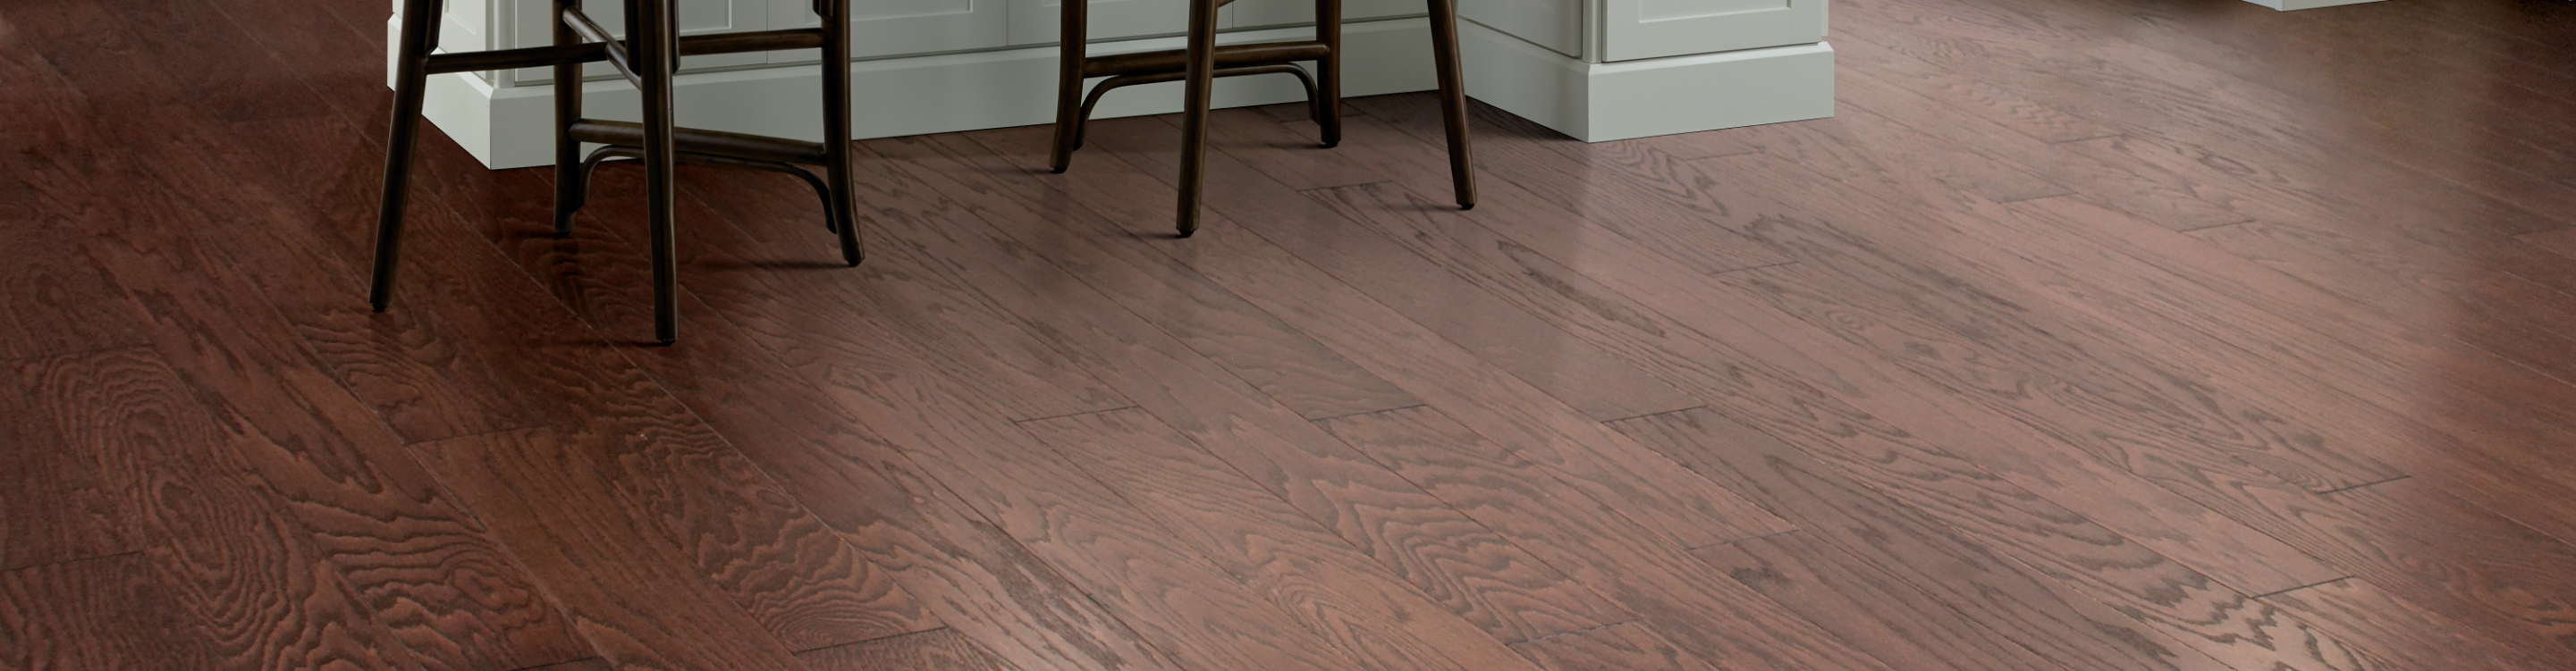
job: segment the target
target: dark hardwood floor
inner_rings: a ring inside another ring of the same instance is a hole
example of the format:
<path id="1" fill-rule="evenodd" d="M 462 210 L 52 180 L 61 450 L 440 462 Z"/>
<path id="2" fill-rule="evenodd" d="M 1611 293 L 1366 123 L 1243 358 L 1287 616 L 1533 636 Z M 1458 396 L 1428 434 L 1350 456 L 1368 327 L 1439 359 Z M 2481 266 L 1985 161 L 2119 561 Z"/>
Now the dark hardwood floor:
<path id="1" fill-rule="evenodd" d="M 0 533 L 0 669 L 710 669 L 1115 671 L 2558 670 L 2576 668 L 2576 62 L 2576 5 L 2550 0 L 2404 0 L 2281 14 L 2238 0 L 1839 0 L 1833 14 L 1841 107 L 1833 119 L 1590 145 L 1480 107 L 1481 207 L 1451 208 L 1436 105 L 1426 93 L 1351 100 L 1343 146 L 1323 151 L 1292 107 L 1217 112 L 1205 230 L 1187 241 L 1166 236 L 1179 133 L 1171 117 L 1102 120 L 1068 175 L 1046 173 L 1044 127 L 862 141 L 857 169 L 873 258 L 843 269 L 803 185 L 764 173 L 682 169 L 683 342 L 653 348 L 636 170 L 612 164 L 570 238 L 550 235 L 548 170 L 487 171 L 436 133 L 426 143 L 403 292 L 391 313 L 370 313 L 363 295 L 384 110 L 382 2 L 53 0 L 0 7 Z"/>

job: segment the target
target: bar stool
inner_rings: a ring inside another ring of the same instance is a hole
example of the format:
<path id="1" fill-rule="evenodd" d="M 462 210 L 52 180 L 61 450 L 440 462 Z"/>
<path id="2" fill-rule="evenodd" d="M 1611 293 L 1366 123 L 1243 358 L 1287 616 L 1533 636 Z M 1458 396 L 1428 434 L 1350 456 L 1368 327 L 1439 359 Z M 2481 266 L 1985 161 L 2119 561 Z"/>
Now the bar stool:
<path id="1" fill-rule="evenodd" d="M 386 310 L 391 298 L 426 77 L 431 74 L 551 66 L 555 83 L 556 175 L 554 226 L 558 236 L 569 232 L 574 213 L 585 203 L 590 174 L 604 158 L 632 158 L 645 164 L 658 341 L 666 345 L 676 341 L 676 261 L 673 235 L 675 162 L 749 168 L 793 174 L 813 186 L 824 202 L 827 230 L 837 235 L 844 262 L 855 267 L 863 258 L 850 171 L 849 0 L 813 0 L 823 27 L 681 37 L 676 27 L 674 0 L 624 0 L 627 40 L 616 40 L 581 10 L 578 0 L 554 0 L 551 46 L 446 54 L 430 54 L 439 37 L 441 0 L 403 0 L 397 54 L 396 101 L 391 124 L 370 301 L 376 312 Z M 826 141 L 818 142 L 674 127 L 672 77 L 682 56 L 820 47 Z M 605 60 L 642 92 L 642 123 L 582 119 L 582 65 Z M 797 164 L 824 166 L 828 178 L 820 181 Z M 586 158 L 578 152 L 582 142 L 606 144 Z"/>
<path id="2" fill-rule="evenodd" d="M 1321 145 L 1330 149 L 1340 141 L 1341 0 L 1316 0 L 1316 39 L 1309 41 L 1216 46 L 1214 42 L 1217 9 L 1233 0 L 1191 0 L 1185 49 L 1121 54 L 1094 58 L 1087 56 L 1087 3 L 1083 0 L 1065 0 L 1062 6 L 1061 65 L 1051 169 L 1058 174 L 1068 170 L 1072 153 L 1083 145 L 1087 121 L 1101 97 L 1113 89 L 1131 85 L 1186 80 L 1177 235 L 1190 237 L 1198 227 L 1212 80 L 1217 77 L 1286 73 L 1297 77 L 1308 91 L 1309 113 L 1321 128 Z M 1456 200 L 1462 210 L 1475 206 L 1474 177 L 1458 51 L 1455 0 L 1426 0 Z M 1085 96 L 1085 78 L 1108 76 Z M 1320 72 L 1309 73 L 1295 61 L 1317 61 Z"/>

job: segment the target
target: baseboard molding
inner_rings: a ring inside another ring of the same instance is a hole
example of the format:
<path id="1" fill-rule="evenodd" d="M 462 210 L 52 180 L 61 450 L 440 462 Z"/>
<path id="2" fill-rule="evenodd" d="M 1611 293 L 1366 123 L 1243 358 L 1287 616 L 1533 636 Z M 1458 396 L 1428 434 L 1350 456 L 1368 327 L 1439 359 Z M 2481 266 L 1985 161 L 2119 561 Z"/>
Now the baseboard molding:
<path id="1" fill-rule="evenodd" d="M 1470 96 L 1588 143 L 1829 117 L 1834 113 L 1833 50 L 1823 43 L 1607 63 L 1586 63 L 1471 22 L 1462 23 L 1462 47 Z"/>
<path id="2" fill-rule="evenodd" d="M 1586 64 L 1470 22 L 1462 22 L 1463 53 L 1471 96 L 1589 142 L 1825 117 L 1832 114 L 1832 53 L 1823 44 L 1606 64 Z M 854 138 L 872 138 L 1051 123 L 1057 54 L 1053 47 L 1043 47 L 853 62 Z M 423 115 L 487 166 L 497 169 L 551 164 L 552 85 L 496 88 L 478 78 L 461 73 L 432 76 Z M 679 123 L 690 127 L 819 140 L 821 112 L 815 64 L 680 75 L 675 96 Z M 1349 60 L 1369 67 L 1346 67 L 1344 93 L 1352 97 L 1434 89 L 1427 21 L 1422 17 L 1353 23 L 1343 33 Z M 1223 79 L 1213 95 L 1219 108 L 1302 100 L 1303 90 L 1288 76 Z M 1180 82 L 1126 88 L 1103 99 L 1096 116 L 1108 118 L 1180 111 Z M 583 83 L 587 111 L 598 119 L 639 120 L 638 94 L 621 79 Z M 1097 44 L 1097 54 L 1180 48 L 1180 37 Z M 1310 28 L 1225 33 L 1221 42 L 1273 41 L 1311 36 Z"/>
<path id="3" fill-rule="evenodd" d="M 2246 0 L 2249 2 L 2280 11 L 2288 11 L 2340 6 L 2382 1 L 2384 0 Z"/>

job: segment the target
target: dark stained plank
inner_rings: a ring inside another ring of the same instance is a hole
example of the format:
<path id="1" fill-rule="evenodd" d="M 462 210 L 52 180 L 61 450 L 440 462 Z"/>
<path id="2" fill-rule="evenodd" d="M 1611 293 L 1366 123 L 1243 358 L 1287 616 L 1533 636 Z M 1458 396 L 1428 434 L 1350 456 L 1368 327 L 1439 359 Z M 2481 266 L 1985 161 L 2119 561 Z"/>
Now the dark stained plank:
<path id="1" fill-rule="evenodd" d="M 165 606 L 171 602 L 168 590 L 156 581 L 150 559 L 137 552 L 0 571 L 0 668 L 55 671 L 121 671 L 131 669 L 214 669 L 207 641 L 184 611 Z"/>
<path id="2" fill-rule="evenodd" d="M 1362 215 L 1358 220 L 1383 224 L 1389 240 L 1415 242 L 1425 253 L 1498 283 L 1538 280 L 1512 296 L 1558 301 L 1568 288 L 1587 288 L 1582 297 L 1547 311 L 1571 332 L 1595 338 L 1713 401 L 1712 409 L 1812 449 L 1853 450 L 1864 444 L 1905 453 L 1972 456 L 2012 485 L 2036 492 L 2233 584 L 2261 586 L 2257 592 L 2315 583 L 2339 575 L 2276 540 L 2128 472 L 2066 449 L 2060 441 L 1915 376 L 1888 373 L 1880 359 L 1718 284 L 1657 282 L 1652 278 L 1687 273 L 1649 260 L 1652 254 L 1607 233 L 1566 241 L 1551 221 L 1522 217 L 1518 208 L 1481 209 L 1462 216 L 1429 213 L 1416 204 L 1361 201 L 1340 206 L 1365 212 L 1421 212 L 1412 216 Z M 1376 164 L 1398 167 L 1422 159 L 1422 152 L 1398 150 L 1373 156 Z M 1363 121 L 1346 127 L 1355 140 L 1382 135 L 1394 130 Z M 1629 295 L 1653 304 L 1625 306 L 1621 291 L 1595 285 L 1594 277 L 1627 283 Z M 1588 277 L 1552 263 L 1550 257 L 1585 263 L 1596 270 Z M 1510 186 L 1488 187 L 1487 198 L 1503 202 L 1520 197 Z M 1433 172 L 1382 168 L 1407 180 L 1423 179 Z M 1376 152 L 1376 144 L 1358 144 L 1351 152 Z M 1531 240 L 1552 243 L 1545 250 L 1521 245 Z M 1605 306 L 1623 319 L 1597 319 Z M 1459 219 L 1481 221 L 1492 233 Z M 1825 381 L 1821 390 L 1807 380 Z"/>
<path id="3" fill-rule="evenodd" d="M 1569 483 L 1645 522 L 1680 545 L 1693 546 L 1776 531 L 1777 521 L 1728 492 L 1671 465 L 1669 460 L 1614 434 L 1553 396 L 1485 361 L 1298 258 L 1247 233 L 1197 239 L 1174 254 L 1202 274 L 1273 314 L 1293 314 L 1307 334 L 1428 403 L 1455 410 L 1526 458 L 1562 475 Z M 1134 183 L 1142 176 L 1097 170 L 1077 173 L 1084 180 L 1109 178 L 1124 181 L 1069 182 L 1058 189 L 1110 217 L 1132 221 L 1154 216 L 1142 195 L 1165 192 L 1155 185 Z M 1042 145 L 1035 136 L 994 131 L 970 135 L 1001 151 L 1028 158 Z M 1108 146 L 1105 128 L 1093 136 Z"/>
<path id="4" fill-rule="evenodd" d="M 1513 644 L 1513 649 L 1528 657 L 1549 671 L 1715 671 L 1718 667 L 1676 646 L 1650 625 L 1632 621 L 1557 635 Z"/>
<path id="5" fill-rule="evenodd" d="M 544 584 L 597 653 L 619 669 L 799 669 L 788 647 L 695 570 L 694 562 L 655 527 L 652 511 L 637 509 L 620 494 L 614 466 L 616 447 L 609 436 L 562 433 L 543 428 L 463 437 L 412 446 L 450 488 L 463 498 Z"/>
<path id="6" fill-rule="evenodd" d="M 2375 649 L 2386 651 L 2387 658 L 2414 668 L 2564 669 L 2564 665 L 2549 656 L 2499 642 L 2470 626 L 2429 612 L 2377 588 L 2373 583 L 2360 577 L 2264 596 L 2261 600 L 2347 639 L 2371 641 Z"/>
<path id="7" fill-rule="evenodd" d="M 95 464 L 69 448 L 59 436 L 42 408 L 23 392 L 0 395 L 0 461 L 11 465 L 0 481 L 6 496 L 0 496 L 0 571 L 127 553 L 138 548 L 126 513 L 115 505 L 110 493 L 105 491 Z"/>
<path id="8" fill-rule="evenodd" d="M 2523 234 L 2516 238 L 2524 242 L 2570 258 L 2576 258 L 2576 228 L 2572 228 Z"/>
<path id="9" fill-rule="evenodd" d="M 1017 671 L 969 638 L 950 628 L 927 631 L 799 653 L 799 660 L 814 671 Z"/>
<path id="10" fill-rule="evenodd" d="M 1914 455 L 1875 463 L 1842 455 L 1810 455 L 1703 410 L 1617 422 L 1619 428 L 1691 460 L 1691 465 L 1760 495 L 1818 540 L 1929 593 L 1983 627 L 2068 668 L 2322 668 L 2302 650 L 2274 644 L 2276 637 L 2245 637 L 2248 628 L 2273 624 L 2271 618 L 2245 611 L 2246 597 L 2086 521 L 2029 497 L 1965 496 L 1944 489 L 1967 489 L 1988 476 Z M 1809 560 L 1831 567 L 1830 557 Z"/>
<path id="11" fill-rule="evenodd" d="M 1504 641 L 1528 640 L 1593 626 L 1613 607 L 1533 557 L 1335 439 L 1220 366 L 1217 360 L 1246 351 L 1225 343 L 1302 342 L 1286 354 L 1312 353 L 1335 378 L 1355 377 L 1386 385 L 1269 318 L 1256 324 L 1196 312 L 1197 308 L 1226 311 L 1242 302 L 1132 238 L 1030 223 L 1098 217 L 1077 205 L 1046 202 L 1044 185 L 1012 175 L 998 157 L 953 134 L 928 138 L 872 141 L 870 148 L 1016 237 L 973 225 L 896 228 L 893 233 L 1008 308 L 1072 348 L 1092 354 L 1094 373 L 1203 448 L 1331 530 L 1423 592 Z M 1079 271 L 1077 275 L 1028 272 L 1030 256 L 1042 256 Z M 1149 322 L 1129 317 L 1121 305 L 1167 318 Z M 1083 283 L 1112 295 L 1053 289 Z M 1183 299 L 1172 295 L 1180 290 L 1210 299 Z M 1201 358 L 1193 346 L 1215 350 Z"/>
<path id="12" fill-rule="evenodd" d="M 1007 280 L 1067 295 L 1059 300 L 1081 300 L 1082 292 L 1053 288 L 1083 285 L 1116 301 L 1116 308 L 1159 326 L 1172 339 L 1308 419 L 1415 406 L 1419 400 L 1329 350 L 1275 316 L 1218 287 L 1181 263 L 1130 237 L 1098 235 L 1106 226 L 1099 215 L 1057 194 L 1015 166 L 957 134 L 926 137 L 873 140 L 863 144 L 914 178 L 935 187 L 945 200 L 996 226 L 1008 225 L 1012 235 L 1043 235 L 1046 243 L 1024 242 L 1028 251 L 1065 270 L 1061 274 L 1004 273 L 995 269 L 961 281 L 974 286 Z M 949 226 L 891 226 L 888 234 L 906 239 L 941 232 Z M 1024 321 L 1070 309 L 1035 313 L 1023 304 L 1011 307 Z M 946 261 L 953 274 L 983 270 L 966 263 Z M 947 260 L 946 247 L 919 254 L 926 261 Z M 1011 294 L 987 289 L 997 302 Z M 1015 259 L 1012 268 L 1036 263 Z M 1091 221 L 1095 226 L 1057 225 Z"/>
<path id="13" fill-rule="evenodd" d="M 1779 669 L 1873 669 L 1890 667 L 1719 572 L 1603 505 L 1578 503 L 1582 493 L 1534 468 L 1445 415 L 1426 407 L 1319 421 L 1324 427 L 1381 463 L 1521 545 L 1667 634 L 1675 645 L 1699 657 L 1724 665 Z"/>
<path id="14" fill-rule="evenodd" d="M 857 424 L 808 379 L 800 377 L 702 304 L 689 304 L 682 321 L 693 346 L 644 350 L 636 360 L 708 422 L 875 565 L 883 568 L 941 620 L 1018 667 L 1081 670 L 1133 669 L 1171 671 L 1184 668 L 1148 644 L 1055 571 L 894 450 L 886 437 Z"/>
<path id="15" fill-rule="evenodd" d="M 1131 409 L 1022 423 L 1079 468 L 1136 505 L 1252 587 L 1306 617 L 1308 626 L 1338 645 L 1378 658 L 1393 668 L 1537 669 L 1503 646 L 1511 639 L 1481 636 L 1487 629 L 1453 614 L 1282 501 L 1268 494 L 1145 411 Z M 1617 608 L 1597 600 L 1537 606 L 1562 613 L 1583 629 L 1618 618 Z"/>
<path id="16" fill-rule="evenodd" d="M 1881 658 L 1903 659 L 1921 669 L 2067 669 L 2063 662 L 2010 641 L 1963 609 L 1958 610 L 1904 580 L 1816 539 L 1809 532 L 1794 532 L 1697 549 L 1693 553 L 1728 575 Z"/>
<path id="17" fill-rule="evenodd" d="M 1304 148 L 1288 149 L 1287 127 L 1246 114 L 1219 114 L 1210 123 L 1236 129 L 1227 134 L 1243 141 L 1213 148 L 1219 169 L 1205 188 L 1227 196 L 1208 205 L 1311 264 L 1366 292 L 1382 303 L 1601 421 L 1694 407 L 1701 403 L 1598 349 L 1573 341 L 1541 320 L 1433 264 L 1370 237 L 1345 235 L 1348 222 L 1291 191 L 1303 183 L 1324 184 L 1313 189 L 1329 189 L 1333 179 L 1300 179 L 1287 171 L 1298 166 L 1288 157 L 1314 153 Z M 1165 172 L 1168 164 L 1143 165 L 1147 159 L 1178 154 L 1177 134 L 1164 123 L 1105 124 L 1096 131 L 1103 149 L 1128 157 L 1149 173 Z M 1304 162 L 1329 175 L 1378 177 L 1335 156 L 1330 159 L 1308 157 Z"/>
<path id="18" fill-rule="evenodd" d="M 301 527 L 279 509 L 270 491 L 259 487 L 230 445 L 239 439 L 201 405 L 175 372 L 148 350 L 129 348 L 19 362 L 13 368 L 10 387 L 30 398 L 49 416 L 67 449 L 94 463 L 116 506 L 131 515 L 151 571 L 168 600 L 157 606 L 185 617 L 185 631 L 169 634 L 204 640 L 207 666 L 222 668 L 330 667 L 422 669 L 409 649 L 369 617 Z"/>
<path id="19" fill-rule="evenodd" d="M 64 234 L 74 223 L 0 220 L 0 234 L 16 242 L 6 259 L 0 259 L 0 361 L 141 344 L 142 334 L 132 306 L 121 300 L 98 267 Z M 0 179 L 21 179 L 11 171 L 0 171 Z M 0 87 L 7 87 L 6 75 L 0 75 Z"/>

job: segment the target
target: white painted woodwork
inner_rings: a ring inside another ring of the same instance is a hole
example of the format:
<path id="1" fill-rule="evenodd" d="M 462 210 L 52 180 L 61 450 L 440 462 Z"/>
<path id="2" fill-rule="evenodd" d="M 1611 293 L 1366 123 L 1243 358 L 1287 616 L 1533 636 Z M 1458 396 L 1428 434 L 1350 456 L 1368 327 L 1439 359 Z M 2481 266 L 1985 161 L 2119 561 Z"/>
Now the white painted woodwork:
<path id="1" fill-rule="evenodd" d="M 1598 43 L 1602 46 L 1599 61 L 1623 61 L 1681 55 L 1731 51 L 1821 42 L 1826 32 L 1826 0 L 1601 0 Z"/>

